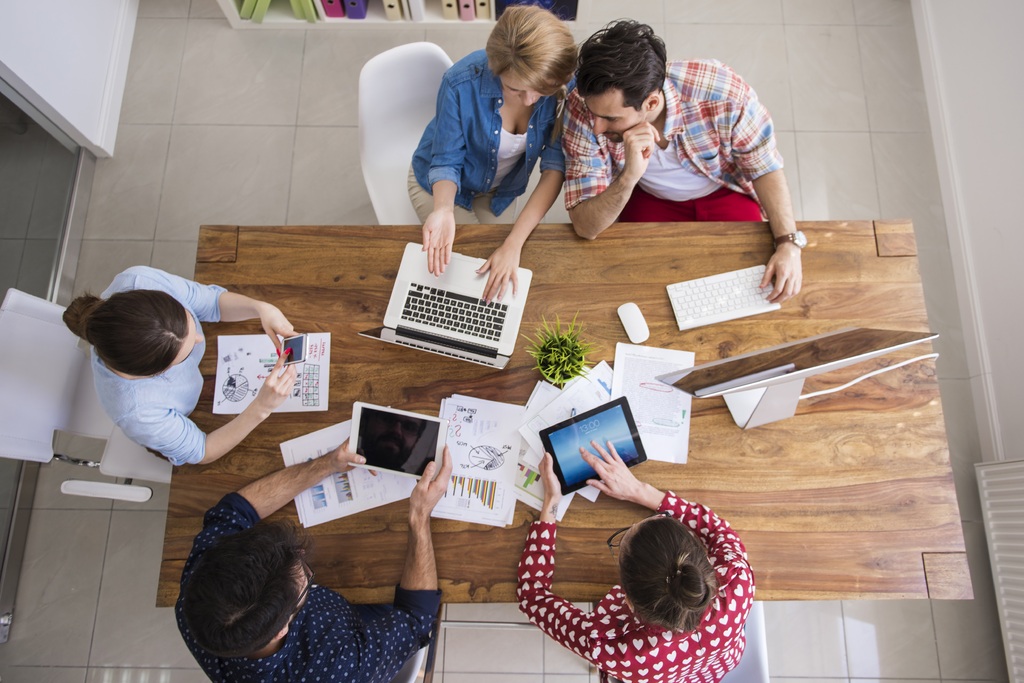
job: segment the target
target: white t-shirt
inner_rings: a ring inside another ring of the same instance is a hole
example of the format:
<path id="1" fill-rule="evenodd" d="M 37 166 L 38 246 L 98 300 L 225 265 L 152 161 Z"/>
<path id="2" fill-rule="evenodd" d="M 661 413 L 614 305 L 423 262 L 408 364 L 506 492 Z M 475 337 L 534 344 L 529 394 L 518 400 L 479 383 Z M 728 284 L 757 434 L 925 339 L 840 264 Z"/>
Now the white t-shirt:
<path id="1" fill-rule="evenodd" d="M 680 159 L 676 140 L 672 139 L 666 149 L 662 150 L 656 143 L 646 171 L 639 181 L 640 187 L 651 195 L 670 201 L 680 202 L 695 199 L 711 194 L 719 188 L 719 184 L 689 169 Z"/>
<path id="2" fill-rule="evenodd" d="M 513 134 L 502 128 L 500 132 L 500 138 L 496 174 L 490 189 L 496 188 L 525 153 L 526 149 L 526 133 L 520 134 Z"/>

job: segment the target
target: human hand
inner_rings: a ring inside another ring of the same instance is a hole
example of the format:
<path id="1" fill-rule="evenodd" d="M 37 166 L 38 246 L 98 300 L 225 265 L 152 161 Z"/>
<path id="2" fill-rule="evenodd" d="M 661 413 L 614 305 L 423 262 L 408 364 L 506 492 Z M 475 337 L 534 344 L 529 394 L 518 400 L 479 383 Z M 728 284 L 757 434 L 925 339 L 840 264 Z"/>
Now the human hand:
<path id="1" fill-rule="evenodd" d="M 446 491 L 452 469 L 452 464 L 449 448 L 445 446 L 442 457 L 442 463 L 439 471 L 436 460 L 428 463 L 423 474 L 413 490 L 410 499 L 410 524 L 421 523 L 430 519 L 430 513 Z"/>
<path id="2" fill-rule="evenodd" d="M 328 454 L 328 457 L 334 472 L 338 473 L 345 472 L 351 469 L 353 464 L 364 464 L 366 461 L 365 457 L 349 450 L 350 439 L 346 439 L 342 444 Z"/>
<path id="3" fill-rule="evenodd" d="M 280 353 L 281 347 L 281 339 L 290 337 L 295 335 L 295 331 L 292 325 L 277 307 L 266 302 L 257 302 L 257 309 L 263 329 L 273 342 L 276 348 Z"/>
<path id="4" fill-rule="evenodd" d="M 294 365 L 284 368 L 284 363 L 290 352 L 286 350 L 278 359 L 274 367 L 269 373 L 254 402 L 257 407 L 261 412 L 263 420 L 275 409 L 282 404 L 290 394 L 296 378 L 297 372 Z"/>
<path id="5" fill-rule="evenodd" d="M 653 155 L 655 146 L 661 139 L 661 133 L 650 123 L 644 121 L 621 133 L 625 147 L 625 154 L 623 174 L 631 182 L 635 184 L 644 174 L 648 166 L 650 157 Z"/>
<path id="6" fill-rule="evenodd" d="M 423 225 L 423 251 L 427 252 L 428 264 L 428 271 L 435 276 L 442 274 L 450 261 L 456 226 L 453 209 L 446 207 L 440 209 L 436 209 L 429 214 Z"/>
<path id="7" fill-rule="evenodd" d="M 554 471 L 553 457 L 546 451 L 540 463 L 540 472 L 545 494 L 539 521 L 552 522 L 556 521 L 557 508 L 561 501 L 563 496 L 560 483 Z"/>
<path id="8" fill-rule="evenodd" d="M 512 294 L 516 296 L 518 289 L 518 270 L 521 251 L 520 247 L 505 242 L 497 249 L 493 253 L 481 267 L 477 270 L 477 274 L 490 273 L 484 290 L 483 299 L 488 302 L 502 299 L 506 290 L 507 285 L 511 281 Z"/>
<path id="9" fill-rule="evenodd" d="M 802 273 L 801 250 L 795 244 L 784 243 L 777 248 L 768 263 L 760 287 L 763 289 L 770 286 L 774 278 L 774 287 L 767 300 L 773 303 L 781 303 L 798 294 L 802 285 Z"/>
<path id="10" fill-rule="evenodd" d="M 600 491 L 617 499 L 628 501 L 647 506 L 650 497 L 647 489 L 652 487 L 639 481 L 618 454 L 611 442 L 607 442 L 607 451 L 595 441 L 591 441 L 591 446 L 596 450 L 597 455 L 582 447 L 580 449 L 581 456 L 598 474 L 598 479 L 588 479 L 587 483 Z"/>

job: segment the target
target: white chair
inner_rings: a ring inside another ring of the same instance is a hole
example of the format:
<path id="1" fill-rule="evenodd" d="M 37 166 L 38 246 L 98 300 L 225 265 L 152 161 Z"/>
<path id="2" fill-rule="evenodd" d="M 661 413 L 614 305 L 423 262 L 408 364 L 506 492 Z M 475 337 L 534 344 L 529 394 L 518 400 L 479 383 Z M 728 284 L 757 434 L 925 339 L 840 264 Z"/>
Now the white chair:
<path id="1" fill-rule="evenodd" d="M 413 154 L 424 130 L 436 111 L 436 99 L 443 74 L 453 63 L 439 46 L 425 41 L 398 46 L 371 58 L 362 68 L 359 79 L 358 104 L 359 148 L 362 171 L 378 223 L 382 225 L 415 225 L 420 223 L 408 196 L 408 173 Z"/>
<path id="2" fill-rule="evenodd" d="M 390 683 L 415 683 L 421 676 L 421 669 L 428 652 L 430 645 L 419 650 L 410 658 L 399 672 L 391 679 Z"/>
<path id="3" fill-rule="evenodd" d="M 166 483 L 170 481 L 172 467 L 169 461 L 154 455 L 129 440 L 112 422 L 102 409 L 94 389 L 89 356 L 79 347 L 79 339 L 67 329 L 61 318 L 64 310 L 61 306 L 14 289 L 9 289 L 0 308 L 0 337 L 3 341 L 3 350 L 0 354 L 0 457 L 46 463 L 57 457 L 79 464 L 97 466 L 104 475 Z M 153 495 L 149 487 L 94 481 L 68 480 L 60 486 L 63 493 L 144 502 Z M 107 440 L 99 465 L 55 454 L 53 447 L 55 430 Z"/>
<path id="4" fill-rule="evenodd" d="M 723 677 L 720 683 L 769 683 L 768 655 L 765 624 L 762 602 L 754 601 L 745 624 L 745 631 L 746 645 L 744 653 L 738 666 Z"/>

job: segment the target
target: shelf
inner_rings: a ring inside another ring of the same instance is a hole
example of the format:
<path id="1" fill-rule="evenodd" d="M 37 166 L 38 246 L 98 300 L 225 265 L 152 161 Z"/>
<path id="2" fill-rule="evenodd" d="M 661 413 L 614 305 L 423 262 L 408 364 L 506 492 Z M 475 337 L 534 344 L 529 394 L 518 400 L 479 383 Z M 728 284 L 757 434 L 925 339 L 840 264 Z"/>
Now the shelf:
<path id="1" fill-rule="evenodd" d="M 264 20 L 260 23 L 239 18 L 240 0 L 217 0 L 218 5 L 232 28 L 243 29 L 280 29 L 284 28 L 307 29 L 337 29 L 370 28 L 375 29 L 414 26 L 443 26 L 447 28 L 454 28 L 462 26 L 476 27 L 493 24 L 491 19 L 476 19 L 472 21 L 448 20 L 443 18 L 441 4 L 443 0 L 425 0 L 425 20 L 415 22 L 410 19 L 388 20 L 384 13 L 382 0 L 369 0 L 366 19 L 345 19 L 311 22 L 295 18 L 288 0 L 272 0 Z"/>

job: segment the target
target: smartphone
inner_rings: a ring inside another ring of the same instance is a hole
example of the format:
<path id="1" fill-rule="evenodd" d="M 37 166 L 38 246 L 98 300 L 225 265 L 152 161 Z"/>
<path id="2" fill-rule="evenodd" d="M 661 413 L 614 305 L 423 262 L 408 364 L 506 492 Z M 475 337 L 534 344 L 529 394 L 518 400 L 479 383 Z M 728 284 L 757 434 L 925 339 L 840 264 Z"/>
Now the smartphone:
<path id="1" fill-rule="evenodd" d="M 302 334 L 284 339 L 282 343 L 282 352 L 291 351 L 284 363 L 285 366 L 305 362 L 307 350 L 307 334 Z"/>

